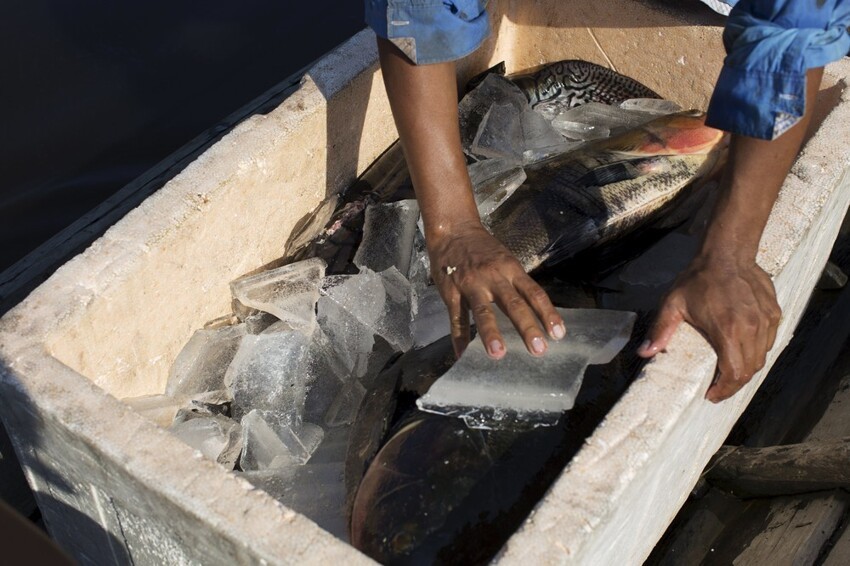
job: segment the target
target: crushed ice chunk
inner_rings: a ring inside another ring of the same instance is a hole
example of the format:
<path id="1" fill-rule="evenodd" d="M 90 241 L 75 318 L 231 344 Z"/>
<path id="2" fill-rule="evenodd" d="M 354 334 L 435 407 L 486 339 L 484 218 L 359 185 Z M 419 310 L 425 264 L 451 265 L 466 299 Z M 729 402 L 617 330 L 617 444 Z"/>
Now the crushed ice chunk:
<path id="1" fill-rule="evenodd" d="M 276 422 L 275 416 L 265 411 L 252 410 L 243 416 L 241 421 L 242 431 L 242 453 L 240 459 L 240 467 L 244 470 L 264 470 L 272 468 L 283 468 L 295 466 L 298 462 L 288 447 L 280 438 L 276 429 L 281 427 L 271 425 Z"/>
<path id="2" fill-rule="evenodd" d="M 571 109 L 555 117 L 551 125 L 563 135 L 572 139 L 587 140 L 605 137 L 614 131 L 637 127 L 653 119 L 653 115 L 649 113 L 623 109 L 618 107 L 594 102 L 590 102 Z"/>
<path id="3" fill-rule="evenodd" d="M 450 321 L 447 307 L 442 299 L 436 286 L 430 286 L 416 292 L 414 314 L 412 324 L 413 346 L 417 348 L 422 348 L 450 334 Z"/>
<path id="4" fill-rule="evenodd" d="M 243 323 L 233 326 L 227 326 L 215 329 L 202 329 L 195 332 L 172 363 L 166 388 L 166 395 L 190 394 L 223 389 L 225 373 L 239 347 L 242 338 L 246 335 L 246 327 Z"/>
<path id="5" fill-rule="evenodd" d="M 509 105 L 513 107 L 517 114 L 528 105 L 526 97 L 516 85 L 506 78 L 490 73 L 477 87 L 465 95 L 459 105 L 458 109 L 462 146 L 466 152 L 470 149 L 482 123 L 484 117 L 494 104 Z"/>
<path id="6" fill-rule="evenodd" d="M 471 146 L 471 150 L 475 155 L 488 158 L 501 158 L 520 162 L 523 150 L 523 133 L 519 113 L 514 106 L 507 104 L 493 104 L 484 116 Z"/>
<path id="7" fill-rule="evenodd" d="M 222 465 L 228 469 L 233 469 L 241 452 L 242 438 L 241 426 L 236 422 L 226 417 L 219 415 L 210 415 L 208 416 L 199 416 L 174 423 L 170 429 L 172 433 L 185 443 L 199 451 L 206 457 Z"/>
<path id="8" fill-rule="evenodd" d="M 274 315 L 263 312 L 256 312 L 256 313 L 249 315 L 244 318 L 244 323 L 247 333 L 253 335 L 260 334 L 273 324 L 279 321 Z"/>
<path id="9" fill-rule="evenodd" d="M 298 429 L 286 425 L 276 426 L 276 431 L 280 439 L 289 451 L 293 459 L 301 465 L 307 462 L 320 444 L 324 435 L 324 430 L 319 426 L 305 421 Z"/>
<path id="10" fill-rule="evenodd" d="M 322 289 L 322 295 L 344 310 L 362 324 L 384 338 L 400 351 L 408 350 L 412 342 L 410 335 L 410 308 L 411 294 L 409 281 L 396 269 L 392 267 L 379 273 L 366 269 L 355 275 L 342 275 L 326 277 Z M 339 339 L 338 333 L 330 332 L 331 326 L 339 322 L 327 318 L 327 311 L 334 311 L 333 306 L 324 301 L 320 301 L 320 311 L 324 310 L 325 314 L 320 313 L 320 317 L 325 318 L 329 323 L 324 328 L 332 339 Z"/>
<path id="11" fill-rule="evenodd" d="M 556 117 L 572 108 L 578 104 L 572 104 L 573 98 L 560 96 L 553 99 L 538 103 L 533 106 L 533 110 L 541 115 L 542 117 L 550 122 Z"/>
<path id="12" fill-rule="evenodd" d="M 560 145 L 564 143 L 561 135 L 554 129 L 550 123 L 538 113 L 527 107 L 520 116 L 520 120 L 523 142 L 523 149 L 527 151 L 539 150 L 543 148 L 547 148 Z"/>
<path id="13" fill-rule="evenodd" d="M 335 350 L 351 362 L 353 374 L 357 377 L 362 377 L 367 370 L 368 360 L 374 345 L 374 329 L 362 322 L 339 303 L 329 297 L 321 296 L 318 302 L 318 321 L 320 329 L 325 333 Z"/>
<path id="14" fill-rule="evenodd" d="M 240 418 L 252 408 L 273 412 L 278 420 L 296 426 L 301 419 L 310 376 L 308 368 L 311 337 L 297 330 L 284 330 L 270 333 L 268 328 L 262 335 L 249 335 L 244 338 L 236 355 L 225 376 L 225 382 L 233 391 L 233 403 L 232 410 L 234 418 Z"/>
<path id="15" fill-rule="evenodd" d="M 404 275 L 408 274 L 417 221 L 419 217 L 419 207 L 416 200 L 412 199 L 389 203 L 372 204 L 366 209 L 362 241 L 353 259 L 354 264 L 359 268 L 366 268 L 378 272 L 394 266 Z"/>
<path id="16" fill-rule="evenodd" d="M 681 106 L 670 100 L 647 98 L 636 98 L 622 101 L 618 106 L 625 110 L 630 110 L 650 113 L 654 115 L 663 115 L 675 113 L 682 110 Z"/>
<path id="17" fill-rule="evenodd" d="M 307 367 L 310 375 L 309 386 L 304 409 L 304 420 L 312 422 L 320 422 L 332 404 L 335 398 L 348 382 L 354 379 L 355 361 L 346 351 L 337 348 L 323 330 L 319 328 L 314 334 L 310 347 Z"/>
<path id="18" fill-rule="evenodd" d="M 498 323 L 505 339 L 507 352 L 502 360 L 493 360 L 487 354 L 480 340 L 474 340 L 451 369 L 434 383 L 426 394 L 416 402 L 421 410 L 463 418 L 469 427 L 492 428 L 509 427 L 519 422 L 543 426 L 556 424 L 562 412 L 571 408 L 578 393 L 586 365 L 608 363 L 628 341 L 635 318 L 635 313 L 589 309 L 558 309 L 566 324 L 567 337 L 559 341 L 550 341 L 547 353 L 540 358 L 528 354 L 522 338 L 505 315 L 497 311 Z"/>
<path id="19" fill-rule="evenodd" d="M 319 287 L 325 271 L 325 262 L 317 257 L 241 278 L 230 283 L 233 297 L 242 305 L 272 314 L 281 320 L 290 323 L 293 327 L 311 331 L 315 326 L 315 309 L 319 294 Z"/>

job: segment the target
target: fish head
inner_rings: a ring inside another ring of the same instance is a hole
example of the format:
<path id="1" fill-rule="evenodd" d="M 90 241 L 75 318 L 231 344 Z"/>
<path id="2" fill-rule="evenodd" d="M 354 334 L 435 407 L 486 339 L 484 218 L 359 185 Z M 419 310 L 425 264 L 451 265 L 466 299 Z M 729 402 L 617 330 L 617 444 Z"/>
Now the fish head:
<path id="1" fill-rule="evenodd" d="M 686 155 L 706 155 L 722 151 L 727 144 L 728 136 L 722 131 L 705 125 L 705 114 L 699 111 L 691 110 L 659 117 L 638 128 L 611 138 L 600 144 L 601 148 L 617 155 L 640 157 Z"/>

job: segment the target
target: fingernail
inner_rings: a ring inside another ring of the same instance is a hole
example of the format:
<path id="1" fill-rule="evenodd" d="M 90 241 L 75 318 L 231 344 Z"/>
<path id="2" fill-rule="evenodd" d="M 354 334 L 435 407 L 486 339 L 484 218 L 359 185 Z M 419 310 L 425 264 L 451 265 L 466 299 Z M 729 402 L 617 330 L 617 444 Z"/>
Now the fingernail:
<path id="1" fill-rule="evenodd" d="M 496 340 L 492 340 L 489 344 L 489 351 L 491 355 L 497 355 L 503 353 L 504 349 L 503 345 L 500 341 Z"/>
<path id="2" fill-rule="evenodd" d="M 553 325 L 552 329 L 552 333 L 555 339 L 561 340 L 566 334 L 566 330 L 563 324 L 559 323 Z"/>
<path id="3" fill-rule="evenodd" d="M 638 351 L 643 352 L 648 352 L 651 344 L 651 340 L 647 339 L 639 346 Z"/>
<path id="4" fill-rule="evenodd" d="M 543 339 L 539 337 L 534 337 L 531 343 L 532 349 L 535 353 L 540 354 L 544 352 L 546 347 L 545 343 Z"/>

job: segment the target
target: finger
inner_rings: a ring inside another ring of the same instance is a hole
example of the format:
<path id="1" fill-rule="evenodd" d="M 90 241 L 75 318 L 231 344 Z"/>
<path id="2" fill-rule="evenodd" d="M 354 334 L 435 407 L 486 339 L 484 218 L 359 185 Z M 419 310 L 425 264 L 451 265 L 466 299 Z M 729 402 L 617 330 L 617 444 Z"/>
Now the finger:
<path id="1" fill-rule="evenodd" d="M 729 334 L 719 337 L 719 341 L 712 343 L 718 356 L 718 376 L 716 382 L 710 386 L 706 394 L 708 400 L 716 403 L 729 398 L 748 382 L 750 376 L 745 373 L 743 355 L 741 351 L 741 342 L 736 335 Z"/>
<path id="2" fill-rule="evenodd" d="M 563 319 L 555 308 L 545 290 L 530 277 L 523 273 L 522 277 L 517 278 L 514 282 L 516 288 L 532 308 L 547 330 L 550 337 L 557 340 L 563 338 L 566 334 L 566 328 Z"/>
<path id="3" fill-rule="evenodd" d="M 480 337 L 489 356 L 494 359 L 500 359 L 505 356 L 506 350 L 504 340 L 498 328 L 495 315 L 494 308 L 487 293 L 480 291 L 474 291 L 467 299 L 475 321 L 477 330 Z"/>
<path id="4" fill-rule="evenodd" d="M 664 301 L 649 333 L 648 337 L 638 349 L 637 354 L 642 357 L 647 358 L 651 357 L 666 348 L 670 340 L 678 327 L 684 319 L 684 317 L 674 298 L 668 297 Z"/>
<path id="5" fill-rule="evenodd" d="M 446 303 L 449 311 L 450 327 L 450 332 L 453 346 L 456 356 L 460 357 L 468 345 L 470 340 L 470 329 L 468 312 L 468 308 L 461 296 L 457 288 L 453 287 L 447 291 L 449 297 Z"/>
<path id="6" fill-rule="evenodd" d="M 545 336 L 543 331 L 534 312 L 524 297 L 520 295 L 510 283 L 505 281 L 497 285 L 494 293 L 497 304 L 508 316 L 523 339 L 530 354 L 537 356 L 544 354 L 547 348 Z"/>

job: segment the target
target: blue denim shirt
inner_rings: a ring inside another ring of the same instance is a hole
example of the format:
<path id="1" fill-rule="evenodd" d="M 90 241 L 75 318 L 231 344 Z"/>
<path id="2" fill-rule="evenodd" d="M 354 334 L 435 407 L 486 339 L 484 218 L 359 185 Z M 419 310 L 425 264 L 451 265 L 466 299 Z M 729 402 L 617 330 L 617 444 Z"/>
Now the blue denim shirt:
<path id="1" fill-rule="evenodd" d="M 709 106 L 707 123 L 712 126 L 739 134 L 770 140 L 782 134 L 799 121 L 805 110 L 806 70 L 823 66 L 846 55 L 850 49 L 850 36 L 846 27 L 850 24 L 850 0 L 740 0 L 733 7 L 727 21 L 723 36 L 727 54 Z"/>
<path id="2" fill-rule="evenodd" d="M 709 105 L 707 123 L 720 129 L 761 139 L 772 139 L 784 133 L 803 116 L 805 108 L 805 71 L 842 58 L 850 49 L 850 0 L 716 0 L 707 2 L 719 11 L 726 11 L 724 5 L 732 7 L 723 36 L 727 56 Z M 416 64 L 435 63 L 458 59 L 475 50 L 490 33 L 485 0 L 365 0 L 367 22 L 377 35 L 393 42 Z"/>

